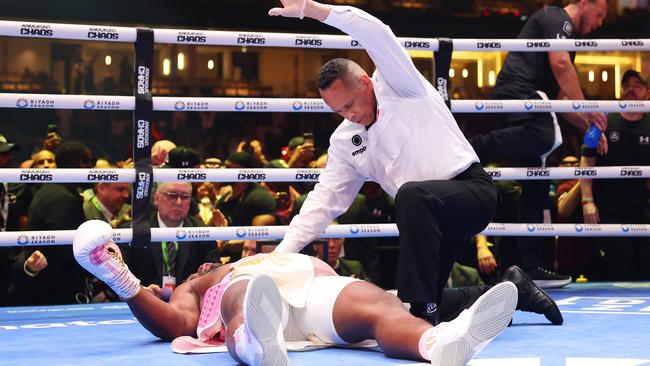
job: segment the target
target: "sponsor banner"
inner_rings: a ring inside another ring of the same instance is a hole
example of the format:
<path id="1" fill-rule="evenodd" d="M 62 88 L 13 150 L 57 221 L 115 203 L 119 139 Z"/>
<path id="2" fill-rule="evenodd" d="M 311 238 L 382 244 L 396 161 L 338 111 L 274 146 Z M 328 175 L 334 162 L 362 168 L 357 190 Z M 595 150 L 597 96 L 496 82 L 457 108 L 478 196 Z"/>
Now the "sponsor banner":
<path id="1" fill-rule="evenodd" d="M 40 38 L 64 39 L 81 40 L 93 40 L 117 42 L 134 42 L 136 37 L 136 32 L 135 28 L 105 26 L 52 23 L 29 22 L 7 21 L 0 21 L 0 35 L 5 36 L 10 36 Z"/>
<path id="2" fill-rule="evenodd" d="M 499 113 L 522 112 L 534 113 L 565 112 L 573 113 L 587 111 L 614 112 L 650 112 L 650 101 L 609 101 L 605 100 L 597 101 L 536 100 L 451 100 L 451 111 L 457 113 Z"/>
<path id="3" fill-rule="evenodd" d="M 622 50 L 650 50 L 649 39 L 644 39 L 629 40 L 603 39 L 580 40 L 570 39 L 537 39 L 533 40 L 515 39 L 495 39 L 491 40 L 479 39 L 454 39 L 454 51 L 512 51 L 527 52 L 552 51 L 574 51 L 597 50 L 605 51 Z"/>
<path id="4" fill-rule="evenodd" d="M 132 169 L 82 169 L 61 168 L 57 169 L 1 169 L 0 179 L 5 182 L 14 183 L 64 183 L 87 182 L 95 183 L 100 182 L 133 182 L 134 178 L 134 173 Z"/>
<path id="5" fill-rule="evenodd" d="M 480 234 L 499 236 L 530 236 L 551 237 L 556 236 L 579 237 L 650 237 L 650 224 L 530 224 L 492 223 Z M 253 239 L 281 239 L 289 226 L 257 226 L 255 227 L 213 227 L 151 228 L 151 241 L 155 242 L 168 241 L 199 241 Z M 0 247 L 15 246 L 48 245 L 60 245 L 71 244 L 75 233 L 74 230 L 44 231 L 0 232 Z M 331 225 L 319 236 L 322 238 L 377 237 L 391 237 L 399 235 L 396 224 L 354 224 L 350 225 Z M 113 238 L 115 242 L 123 243 L 132 241 L 132 229 L 114 229 Z"/>
<path id="6" fill-rule="evenodd" d="M 125 96 L 78 95 L 39 94 L 3 93 L 0 96 L 0 107 L 8 108 L 29 109 L 59 109 L 112 110 L 133 110 L 134 106 L 134 98 Z"/>

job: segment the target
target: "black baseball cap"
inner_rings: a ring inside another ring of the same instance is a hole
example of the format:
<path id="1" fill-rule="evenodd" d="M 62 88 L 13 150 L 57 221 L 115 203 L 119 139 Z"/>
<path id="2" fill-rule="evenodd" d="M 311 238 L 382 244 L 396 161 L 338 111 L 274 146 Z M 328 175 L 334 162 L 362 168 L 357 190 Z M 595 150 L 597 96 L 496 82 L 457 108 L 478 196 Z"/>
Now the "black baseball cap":
<path id="1" fill-rule="evenodd" d="M 168 156 L 168 163 L 167 167 L 174 168 L 193 168 L 198 166 L 201 164 L 202 160 L 198 152 L 194 149 L 190 147 L 184 146 L 178 146 L 169 151 Z"/>
<path id="2" fill-rule="evenodd" d="M 626 83 L 629 79 L 633 77 L 639 79 L 641 83 L 647 87 L 647 88 L 650 87 L 646 78 L 644 78 L 642 74 L 635 70 L 630 69 L 630 70 L 625 71 L 622 77 L 622 84 Z"/>

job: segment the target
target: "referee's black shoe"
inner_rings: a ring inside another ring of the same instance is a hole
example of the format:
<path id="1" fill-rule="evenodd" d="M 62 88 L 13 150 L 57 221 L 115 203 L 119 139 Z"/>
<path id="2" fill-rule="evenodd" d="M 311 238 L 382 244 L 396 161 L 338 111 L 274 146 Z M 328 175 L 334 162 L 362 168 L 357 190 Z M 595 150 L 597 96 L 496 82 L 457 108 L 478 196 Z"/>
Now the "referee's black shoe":
<path id="1" fill-rule="evenodd" d="M 542 314 L 554 325 L 561 325 L 563 322 L 563 317 L 556 304 L 546 293 L 535 284 L 525 272 L 518 267 L 513 265 L 506 269 L 502 278 L 503 281 L 509 281 L 515 284 L 518 290 L 518 299 L 517 310 L 537 313 Z"/>

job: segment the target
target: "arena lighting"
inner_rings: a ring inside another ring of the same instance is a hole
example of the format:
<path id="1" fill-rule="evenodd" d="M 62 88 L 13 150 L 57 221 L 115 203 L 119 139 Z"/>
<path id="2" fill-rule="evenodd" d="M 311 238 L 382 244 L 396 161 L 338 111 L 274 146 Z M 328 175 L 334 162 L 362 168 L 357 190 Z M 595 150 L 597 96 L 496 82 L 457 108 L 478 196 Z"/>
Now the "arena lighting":
<path id="1" fill-rule="evenodd" d="M 112 64 L 112 57 L 110 55 L 106 55 L 105 58 L 105 65 L 109 66 L 110 65 Z"/>
<path id="2" fill-rule="evenodd" d="M 183 53 L 181 52 L 180 51 L 177 55 L 177 66 L 178 70 L 183 70 L 185 67 L 185 57 Z"/>
<path id="3" fill-rule="evenodd" d="M 469 73 L 467 69 L 465 67 L 462 71 L 462 76 L 463 78 L 467 78 L 469 75 Z"/>
<path id="4" fill-rule="evenodd" d="M 214 60 L 209 60 L 207 64 L 208 71 L 209 70 L 213 70 L 214 68 Z"/>
<path id="5" fill-rule="evenodd" d="M 496 74 L 494 70 L 490 70 L 488 74 L 488 85 L 490 86 L 494 86 L 496 81 Z"/>
<path id="6" fill-rule="evenodd" d="M 165 58 L 163 61 L 163 75 L 167 76 L 170 75 L 171 71 L 171 63 L 170 59 Z"/>
<path id="7" fill-rule="evenodd" d="M 595 72 L 592 70 L 591 69 L 588 73 L 588 78 L 589 82 L 594 82 L 595 78 Z"/>
<path id="8" fill-rule="evenodd" d="M 449 71 L 449 76 L 450 78 L 454 78 L 455 76 L 455 70 L 452 68 L 450 68 Z"/>
<path id="9" fill-rule="evenodd" d="M 608 78 L 608 72 L 605 70 L 603 70 L 601 74 L 601 78 L 603 82 L 607 82 Z"/>

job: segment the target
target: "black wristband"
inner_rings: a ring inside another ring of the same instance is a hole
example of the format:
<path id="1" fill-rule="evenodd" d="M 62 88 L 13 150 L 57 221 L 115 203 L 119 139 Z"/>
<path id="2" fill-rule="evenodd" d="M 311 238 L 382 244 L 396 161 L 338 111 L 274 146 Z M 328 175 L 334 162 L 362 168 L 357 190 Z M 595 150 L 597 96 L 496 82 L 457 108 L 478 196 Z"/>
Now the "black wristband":
<path id="1" fill-rule="evenodd" d="M 590 148 L 585 145 L 582 145 L 581 149 L 581 153 L 583 157 L 589 157 L 589 158 L 598 156 L 597 155 L 597 148 Z"/>

